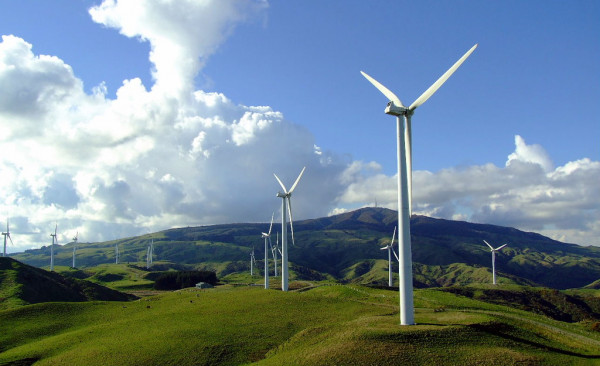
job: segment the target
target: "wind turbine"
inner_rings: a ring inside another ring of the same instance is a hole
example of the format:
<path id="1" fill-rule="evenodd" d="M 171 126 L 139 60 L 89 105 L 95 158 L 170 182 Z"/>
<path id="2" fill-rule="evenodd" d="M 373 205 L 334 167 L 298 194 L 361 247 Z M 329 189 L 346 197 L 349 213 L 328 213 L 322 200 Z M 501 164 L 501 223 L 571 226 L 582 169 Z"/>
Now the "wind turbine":
<path id="1" fill-rule="evenodd" d="M 251 253 L 250 260 L 251 277 L 252 275 L 253 277 L 253 265 L 256 263 L 254 251 L 254 247 Z"/>
<path id="2" fill-rule="evenodd" d="M 411 118 L 415 110 L 429 99 L 470 55 L 476 49 L 477 43 L 468 51 L 432 85 L 407 108 L 402 103 L 396 95 L 373 78 L 362 71 L 361 74 L 389 99 L 385 113 L 397 117 L 397 150 L 398 172 L 398 217 L 399 239 L 399 268 L 400 282 L 399 286 L 400 298 L 400 316 L 402 325 L 414 325 L 413 285 L 410 234 L 410 219 L 412 207 L 411 197 L 412 187 L 412 149 Z"/>
<path id="3" fill-rule="evenodd" d="M 290 219 L 290 227 L 293 246 L 294 244 L 294 239 L 293 224 L 291 204 L 291 196 L 306 168 L 305 166 L 303 168 L 290 190 L 288 191 L 282 182 L 276 174 L 274 175 L 284 192 L 278 192 L 276 196 L 282 198 L 282 260 L 282 269 L 281 273 L 282 279 L 282 291 L 288 291 L 288 281 L 289 280 L 288 265 L 287 230 L 287 224 L 286 213 L 289 213 Z"/>
<path id="4" fill-rule="evenodd" d="M 73 249 L 73 253 L 72 268 L 75 268 L 76 262 L 76 251 L 78 239 L 78 232 L 77 230 L 76 235 L 73 239 L 74 244 Z"/>
<path id="5" fill-rule="evenodd" d="M 388 252 L 388 263 L 389 267 L 388 271 L 389 277 L 388 286 L 391 287 L 393 286 L 392 267 L 392 263 L 391 258 L 392 251 L 397 260 L 399 260 L 398 256 L 395 252 L 393 248 L 393 243 L 395 238 L 396 230 L 397 229 L 395 226 L 393 236 L 391 241 L 390 244 L 380 249 L 381 250 L 387 250 Z"/>
<path id="6" fill-rule="evenodd" d="M 118 264 L 119 262 L 119 250 L 118 243 L 115 243 L 115 264 Z"/>
<path id="7" fill-rule="evenodd" d="M 153 239 L 152 239 L 150 244 L 147 249 L 147 269 L 149 269 L 152 263 L 153 257 Z"/>
<path id="8" fill-rule="evenodd" d="M 271 245 L 270 237 L 274 218 L 274 213 L 273 213 L 268 233 L 261 232 L 263 233 L 261 235 L 263 239 L 264 237 L 264 265 L 265 285 L 265 289 L 269 289 L 269 281 L 268 260 L 268 246 Z"/>
<path id="9" fill-rule="evenodd" d="M 500 246 L 497 248 L 493 248 L 487 241 L 483 240 L 486 245 L 490 248 L 492 255 L 492 266 L 493 280 L 493 284 L 496 285 L 496 281 L 495 262 L 495 256 L 496 252 L 508 245 L 506 244 L 504 244 Z"/>
<path id="10" fill-rule="evenodd" d="M 277 231 L 276 236 L 276 245 L 274 246 L 271 245 L 271 249 L 274 260 L 274 275 L 275 277 L 278 276 L 277 267 L 278 269 L 277 262 L 277 253 L 280 252 L 278 245 L 279 245 L 279 236 Z"/>
<path id="11" fill-rule="evenodd" d="M 9 226 L 9 219 L 7 218 L 6 232 L 2 232 L 2 234 L 4 237 L 4 246 L 3 257 L 6 257 L 6 250 L 7 242 L 7 238 L 10 239 L 11 242 L 14 246 L 14 244 L 10 235 Z"/>
<path id="12" fill-rule="evenodd" d="M 50 267 L 50 271 L 53 271 L 54 269 L 54 252 L 53 248 L 55 241 L 57 242 L 56 238 L 57 236 L 57 223 L 55 226 L 55 230 L 54 234 L 50 234 L 50 235 L 52 238 L 51 250 Z"/>

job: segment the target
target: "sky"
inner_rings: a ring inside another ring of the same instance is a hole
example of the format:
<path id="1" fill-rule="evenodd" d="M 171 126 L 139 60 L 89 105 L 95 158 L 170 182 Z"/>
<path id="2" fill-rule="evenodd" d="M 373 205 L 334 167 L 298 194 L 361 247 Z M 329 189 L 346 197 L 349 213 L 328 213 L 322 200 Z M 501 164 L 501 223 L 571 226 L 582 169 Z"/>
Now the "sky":
<path id="1" fill-rule="evenodd" d="M 80 242 L 104 241 L 177 227 L 240 222 L 268 222 L 273 212 L 281 214 L 275 172 L 289 188 L 303 167 L 307 169 L 293 196 L 294 220 L 315 218 L 373 205 L 397 209 L 396 119 L 383 113 L 388 100 L 359 73 L 365 71 L 395 93 L 408 106 L 475 43 L 478 47 L 459 69 L 413 116 L 413 213 L 441 218 L 509 226 L 580 245 L 600 245 L 600 6 L 598 1 L 491 1 L 387 1 L 145 0 L 0 1 L 0 222 L 10 217 L 9 253 L 49 245 L 56 224 L 59 244 L 68 243 L 78 233 Z"/>

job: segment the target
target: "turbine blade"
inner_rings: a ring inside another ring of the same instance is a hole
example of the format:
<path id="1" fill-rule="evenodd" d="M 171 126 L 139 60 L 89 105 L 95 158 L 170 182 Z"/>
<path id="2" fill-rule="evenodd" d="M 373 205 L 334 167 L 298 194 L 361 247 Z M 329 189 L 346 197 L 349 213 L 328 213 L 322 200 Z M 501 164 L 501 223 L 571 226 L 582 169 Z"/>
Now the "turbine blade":
<path id="1" fill-rule="evenodd" d="M 8 234 L 7 232 L 7 235 L 12 245 L 14 246 L 14 242 L 13 242 L 11 237 L 9 232 Z"/>
<path id="2" fill-rule="evenodd" d="M 303 168 L 296 180 L 292 186 L 289 192 L 290 193 L 292 193 L 296 187 L 302 176 L 306 168 L 307 167 L 303 167 Z"/>
<path id="3" fill-rule="evenodd" d="M 292 240 L 292 245 L 295 246 L 294 234 L 293 225 L 293 221 L 291 205 L 291 200 L 289 196 L 287 197 L 288 203 L 288 212 L 290 219 L 290 228 Z"/>
<path id="4" fill-rule="evenodd" d="M 270 236 L 272 229 L 272 227 L 274 219 L 274 212 L 273 212 L 271 221 L 269 230 L 267 235 Z"/>
<path id="5" fill-rule="evenodd" d="M 395 104 L 400 107 L 404 107 L 402 103 L 398 97 L 392 92 L 380 83 L 370 76 L 364 72 L 360 71 L 363 76 L 372 84 L 383 94 L 391 101 Z"/>
<path id="6" fill-rule="evenodd" d="M 397 260 L 398 262 L 399 260 L 399 258 L 394 249 L 392 245 L 392 248 L 391 248 L 394 255 Z"/>
<path id="7" fill-rule="evenodd" d="M 390 246 L 392 246 L 395 239 L 395 236 L 397 227 L 395 226 L 394 230 L 393 235 L 392 241 L 390 242 Z"/>
<path id="8" fill-rule="evenodd" d="M 486 245 L 492 250 L 494 250 L 494 249 L 487 241 L 483 240 Z"/>
<path id="9" fill-rule="evenodd" d="M 276 179 L 282 188 L 285 194 L 286 192 L 287 194 L 287 191 L 284 185 L 277 175 L 274 172 L 274 175 Z"/>
<path id="10" fill-rule="evenodd" d="M 409 108 L 410 111 L 415 109 L 427 101 L 446 81 L 461 65 L 470 55 L 476 48 L 479 44 L 476 44 L 468 51 L 449 69 L 432 85 L 418 98 L 413 102 Z"/>
<path id="11" fill-rule="evenodd" d="M 506 246 L 508 245 L 506 244 L 503 245 L 495 249 L 497 251 L 505 247 Z"/>

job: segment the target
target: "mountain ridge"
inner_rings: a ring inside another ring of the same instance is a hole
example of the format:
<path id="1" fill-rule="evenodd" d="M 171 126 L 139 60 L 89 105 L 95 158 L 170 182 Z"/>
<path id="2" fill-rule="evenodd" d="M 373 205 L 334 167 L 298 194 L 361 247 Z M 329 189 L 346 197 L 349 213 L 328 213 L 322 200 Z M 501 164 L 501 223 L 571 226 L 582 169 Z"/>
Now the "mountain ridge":
<path id="1" fill-rule="evenodd" d="M 454 263 L 465 264 L 471 272 L 478 272 L 477 276 L 460 280 L 464 283 L 482 281 L 481 268 L 491 273 L 491 256 L 483 239 L 493 244 L 509 243 L 496 257 L 496 266 L 501 282 L 539 285 L 561 289 L 587 286 L 600 278 L 600 248 L 560 242 L 535 233 L 501 226 L 440 219 L 413 215 L 411 222 L 412 254 L 415 266 L 427 266 L 421 273 L 441 273 L 434 269 L 440 267 L 447 279 L 441 282 L 434 277 L 421 279 L 422 286 L 452 286 L 454 268 L 448 267 Z M 397 212 L 384 208 L 364 208 L 332 216 L 294 222 L 296 246 L 289 244 L 289 258 L 293 264 L 345 281 L 354 281 L 366 274 L 349 275 L 351 267 L 358 265 L 361 270 L 372 268 L 378 272 L 369 275 L 368 283 L 386 283 L 387 269 L 363 262 L 387 260 L 387 255 L 379 249 L 389 243 L 397 218 Z M 268 228 L 269 223 L 235 223 L 170 229 L 151 234 L 102 243 L 79 244 L 78 261 L 82 266 L 91 266 L 112 261 L 115 244 L 119 243 L 121 262 L 144 262 L 147 245 L 154 239 L 156 259 L 200 268 L 225 267 L 238 271 L 247 267 L 250 253 L 254 247 L 261 254 L 264 244 L 259 234 Z M 41 267 L 48 265 L 49 248 L 45 247 L 15 255 L 16 259 Z M 70 250 L 58 250 L 54 262 L 69 266 L 71 255 Z M 228 274 L 230 270 L 221 270 L 220 276 Z M 59 248 L 72 248 L 71 243 Z M 273 226 L 276 233 L 279 224 Z"/>

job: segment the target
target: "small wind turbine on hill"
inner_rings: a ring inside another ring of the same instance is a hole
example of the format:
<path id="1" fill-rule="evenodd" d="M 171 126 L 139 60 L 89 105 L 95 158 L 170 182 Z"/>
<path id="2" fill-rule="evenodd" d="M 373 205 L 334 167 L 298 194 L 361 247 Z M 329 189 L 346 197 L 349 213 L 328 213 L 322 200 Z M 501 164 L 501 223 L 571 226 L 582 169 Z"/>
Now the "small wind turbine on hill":
<path id="1" fill-rule="evenodd" d="M 288 258 L 287 235 L 287 223 L 286 214 L 289 213 L 290 219 L 290 228 L 292 240 L 292 244 L 294 245 L 294 239 L 293 224 L 291 204 L 291 196 L 302 176 L 306 168 L 304 167 L 289 191 L 287 190 L 285 186 L 276 174 L 274 175 L 284 192 L 278 192 L 276 196 L 282 198 L 282 260 L 282 269 L 281 273 L 282 279 L 282 291 L 288 291 L 289 272 L 288 271 Z"/>
<path id="2" fill-rule="evenodd" d="M 483 240 L 486 245 L 490 248 L 492 255 L 492 266 L 493 280 L 493 284 L 496 285 L 496 281 L 495 262 L 495 258 L 496 252 L 508 245 L 506 244 L 504 244 L 500 246 L 497 248 L 493 248 L 487 241 Z"/>
<path id="3" fill-rule="evenodd" d="M 388 271 L 389 277 L 388 286 L 391 287 L 393 286 L 392 267 L 392 259 L 391 255 L 393 251 L 393 253 L 397 260 L 399 260 L 398 256 L 395 252 L 393 248 L 393 243 L 395 238 L 396 230 L 397 229 L 395 226 L 392 239 L 389 245 L 385 246 L 379 250 L 387 250 L 388 252 L 388 264 L 389 268 Z"/>
<path id="4" fill-rule="evenodd" d="M 383 94 L 387 97 L 389 101 L 384 113 L 397 117 L 397 148 L 398 174 L 398 220 L 399 242 L 399 270 L 400 282 L 399 286 L 400 298 L 400 316 L 402 325 L 414 325 L 413 283 L 412 274 L 412 265 L 410 235 L 410 220 L 412 205 L 412 149 L 411 118 L 415 110 L 429 99 L 470 55 L 476 49 L 477 43 L 468 51 L 447 71 L 407 108 L 402 103 L 396 95 L 373 78 L 362 71 L 361 74 Z"/>
<path id="5" fill-rule="evenodd" d="M 264 267 L 265 285 L 265 289 L 269 289 L 269 279 L 268 260 L 268 256 L 269 246 L 271 246 L 271 242 L 270 238 L 274 217 L 274 213 L 273 213 L 269 229 L 267 233 L 262 232 L 261 235 L 264 240 Z"/>
<path id="6" fill-rule="evenodd" d="M 76 236 L 73 239 L 74 246 L 73 247 L 73 255 L 72 264 L 72 268 L 76 268 L 76 253 L 78 238 L 78 232 L 76 232 Z"/>
<path id="7" fill-rule="evenodd" d="M 253 276 L 253 272 L 254 264 L 256 264 L 255 255 L 254 247 L 250 255 L 250 268 L 251 276 Z"/>
<path id="8" fill-rule="evenodd" d="M 54 252 L 53 248 L 56 240 L 57 245 L 57 223 L 55 226 L 55 230 L 54 234 L 50 234 L 50 235 L 52 238 L 51 250 L 50 267 L 50 271 L 53 271 L 54 269 Z"/>
<path id="9" fill-rule="evenodd" d="M 115 243 L 115 264 L 118 264 L 119 262 L 119 248 L 118 243 Z"/>
<path id="10" fill-rule="evenodd" d="M 146 268 L 149 269 L 152 264 L 153 260 L 153 239 L 152 239 L 150 244 L 147 249 L 147 264 Z"/>
<path id="11" fill-rule="evenodd" d="M 2 234 L 4 237 L 4 246 L 3 257 L 6 257 L 6 250 L 7 242 L 7 238 L 10 240 L 11 244 L 15 245 L 14 244 L 10 235 L 9 224 L 9 220 L 7 217 L 6 232 L 2 232 Z"/>
<path id="12" fill-rule="evenodd" d="M 277 260 L 277 253 L 280 252 L 278 245 L 279 245 L 279 240 L 278 231 L 276 234 L 276 245 L 274 246 L 271 245 L 271 249 L 274 260 L 274 275 L 275 277 L 278 276 L 278 272 L 277 267 L 278 269 Z"/>

